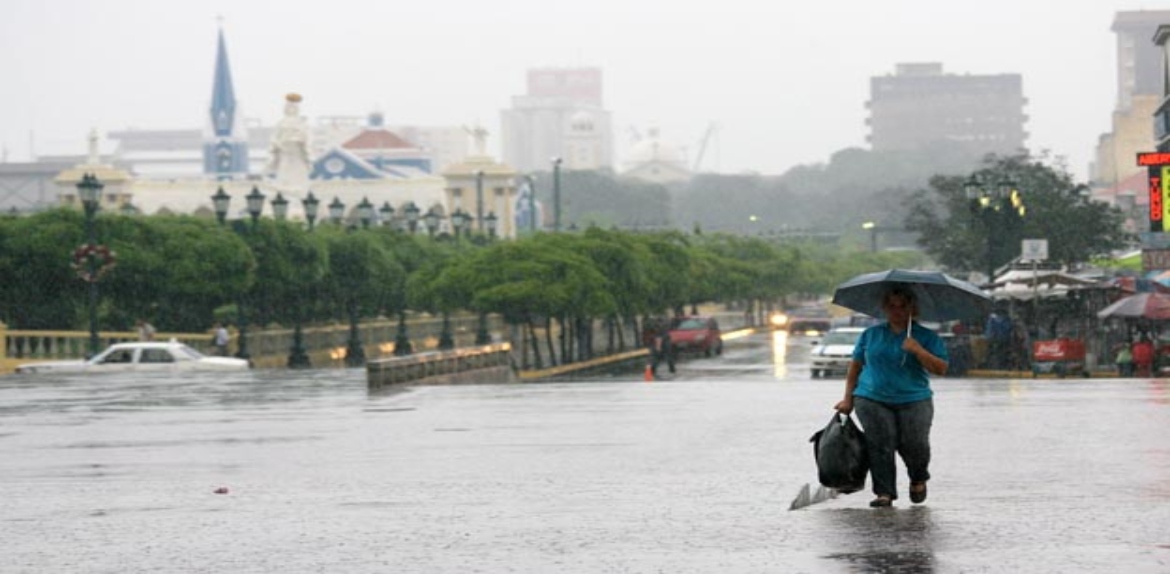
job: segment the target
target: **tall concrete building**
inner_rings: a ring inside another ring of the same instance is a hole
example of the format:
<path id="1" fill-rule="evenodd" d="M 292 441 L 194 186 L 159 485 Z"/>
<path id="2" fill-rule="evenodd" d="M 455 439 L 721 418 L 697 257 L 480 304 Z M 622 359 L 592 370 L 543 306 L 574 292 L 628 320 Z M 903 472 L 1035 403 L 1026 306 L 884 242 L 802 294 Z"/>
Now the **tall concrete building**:
<path id="1" fill-rule="evenodd" d="M 501 111 L 503 161 L 521 172 L 544 171 L 551 169 L 550 159 L 560 156 L 566 169 L 596 169 L 613 167 L 612 113 L 604 109 L 602 95 L 602 71 L 598 68 L 544 68 L 528 70 L 526 94 L 513 96 L 511 108 Z"/>
<path id="2" fill-rule="evenodd" d="M 1095 154 L 1096 160 L 1090 171 L 1090 178 L 1097 195 L 1106 198 L 1126 192 L 1123 188 L 1133 187 L 1127 181 L 1144 172 L 1134 161 L 1137 152 L 1154 150 L 1155 141 L 1154 125 L 1151 117 L 1157 109 L 1163 96 L 1163 65 L 1161 47 L 1155 44 L 1154 36 L 1160 24 L 1170 24 L 1170 11 L 1128 11 L 1116 13 L 1112 28 L 1116 36 L 1117 96 L 1110 132 L 1100 136 Z"/>
<path id="3" fill-rule="evenodd" d="M 871 78 L 871 94 L 867 106 L 871 115 L 867 121 L 870 128 L 869 142 L 874 151 L 917 150 L 949 144 L 978 156 L 990 153 L 1005 155 L 1014 154 L 1025 148 L 1027 115 L 1022 111 L 1027 102 L 1023 95 L 1021 75 L 1017 74 L 975 75 L 944 74 L 942 63 L 899 63 L 895 74 Z"/>

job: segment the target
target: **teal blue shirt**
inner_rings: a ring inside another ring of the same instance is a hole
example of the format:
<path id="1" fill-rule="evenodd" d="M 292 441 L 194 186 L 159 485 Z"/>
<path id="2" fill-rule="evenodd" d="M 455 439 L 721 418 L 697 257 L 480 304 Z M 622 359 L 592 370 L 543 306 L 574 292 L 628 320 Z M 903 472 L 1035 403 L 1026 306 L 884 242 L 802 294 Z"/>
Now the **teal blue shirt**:
<path id="1" fill-rule="evenodd" d="M 903 351 L 901 347 L 905 333 L 896 333 L 891 330 L 888 321 L 865 329 L 855 345 L 852 358 L 864 364 L 853 395 L 881 402 L 895 404 L 914 402 L 929 399 L 933 394 L 929 384 L 929 374 L 913 354 Z M 944 341 L 933 331 L 916 323 L 912 323 L 911 334 L 927 351 L 946 362 L 948 358 Z"/>

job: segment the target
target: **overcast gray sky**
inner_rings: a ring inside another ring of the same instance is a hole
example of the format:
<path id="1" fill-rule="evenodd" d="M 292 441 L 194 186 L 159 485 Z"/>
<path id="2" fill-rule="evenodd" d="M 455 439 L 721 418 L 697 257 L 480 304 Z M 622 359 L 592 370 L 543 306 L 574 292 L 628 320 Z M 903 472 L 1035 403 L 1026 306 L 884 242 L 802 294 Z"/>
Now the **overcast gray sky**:
<path id="1" fill-rule="evenodd" d="M 1170 9 L 1170 3 L 1111 0 L 982 0 L 974 3 L 931 0 L 841 0 L 837 2 L 636 0 L 417 0 L 410 2 L 359 1 L 147 0 L 4 0 L 0 9 L 0 141 L 12 162 L 28 159 L 31 139 L 38 154 L 83 153 L 88 129 L 201 128 L 210 97 L 218 19 L 222 14 L 237 95 L 246 116 L 271 124 L 280 117 L 285 92 L 302 93 L 304 115 L 362 115 L 379 108 L 390 123 L 434 125 L 482 124 L 492 132 L 490 148 L 498 146 L 499 111 L 525 89 L 525 71 L 530 67 L 591 65 L 603 68 L 605 105 L 613 114 L 619 154 L 627 145 L 626 126 L 660 126 L 664 138 L 694 150 L 707 125 L 719 125 L 703 163 L 708 170 L 778 174 L 797 164 L 825 162 L 836 149 L 865 145 L 869 77 L 893 72 L 896 62 L 942 62 L 947 72 L 981 74 L 1022 73 L 1032 147 L 1066 157 L 1071 173 L 1083 179 L 1098 136 L 1108 130 L 1116 97 L 1115 38 L 1110 29 L 1115 11 Z"/>

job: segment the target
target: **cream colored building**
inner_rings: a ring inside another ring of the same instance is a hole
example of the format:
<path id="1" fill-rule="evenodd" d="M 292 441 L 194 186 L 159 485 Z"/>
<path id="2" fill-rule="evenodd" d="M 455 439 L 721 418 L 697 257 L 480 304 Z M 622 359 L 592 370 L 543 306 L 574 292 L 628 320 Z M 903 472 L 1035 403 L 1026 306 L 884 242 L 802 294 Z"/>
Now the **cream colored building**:
<path id="1" fill-rule="evenodd" d="M 490 214 L 495 216 L 497 223 L 497 237 L 515 238 L 517 234 L 515 219 L 516 185 L 517 172 L 509 166 L 498 162 L 486 155 L 471 155 L 464 161 L 451 166 L 442 174 L 446 181 L 446 203 L 449 209 L 448 216 L 459 208 L 470 216 L 470 230 L 487 233 L 486 227 L 480 227 L 484 219 Z"/>

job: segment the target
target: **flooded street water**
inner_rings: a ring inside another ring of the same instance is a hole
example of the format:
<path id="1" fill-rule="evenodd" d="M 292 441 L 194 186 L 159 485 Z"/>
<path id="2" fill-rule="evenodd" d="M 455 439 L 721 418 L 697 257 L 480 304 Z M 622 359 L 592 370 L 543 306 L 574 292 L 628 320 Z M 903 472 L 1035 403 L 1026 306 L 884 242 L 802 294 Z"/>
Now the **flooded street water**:
<path id="1" fill-rule="evenodd" d="M 827 422 L 844 384 L 808 378 L 807 343 L 763 333 L 729 345 L 723 357 L 682 362 L 674 380 L 643 383 L 640 374 L 591 382 L 418 387 L 380 395 L 367 394 L 363 370 L 269 371 L 168 380 L 128 377 L 0 378 L 0 532 L 5 542 L 2 572 L 426 572 L 1166 572 L 1170 570 L 1170 388 L 1168 380 L 936 380 L 933 480 L 927 504 L 911 506 L 904 495 L 892 509 L 870 510 L 866 491 L 789 512 L 789 504 L 804 484 L 817 480 L 808 437 Z"/>

